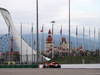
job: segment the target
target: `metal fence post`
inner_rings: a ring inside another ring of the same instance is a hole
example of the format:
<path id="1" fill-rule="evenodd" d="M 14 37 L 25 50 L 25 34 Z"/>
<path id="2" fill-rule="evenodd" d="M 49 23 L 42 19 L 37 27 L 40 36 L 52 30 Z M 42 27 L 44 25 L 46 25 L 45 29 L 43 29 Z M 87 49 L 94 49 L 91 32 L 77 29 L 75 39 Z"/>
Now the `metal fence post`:
<path id="1" fill-rule="evenodd" d="M 35 63 L 35 53 L 34 55 L 34 65 Z"/>
<path id="2" fill-rule="evenodd" d="M 66 63 L 66 52 L 65 54 L 65 65 Z"/>
<path id="3" fill-rule="evenodd" d="M 58 64 L 59 62 L 59 53 L 58 55 Z"/>
<path id="4" fill-rule="evenodd" d="M 91 51 L 90 53 L 90 65 L 91 63 Z"/>
<path id="5" fill-rule="evenodd" d="M 42 56 L 42 64 L 43 62 L 43 54 Z"/>
<path id="6" fill-rule="evenodd" d="M 73 54 L 73 65 L 74 63 L 74 52 Z"/>

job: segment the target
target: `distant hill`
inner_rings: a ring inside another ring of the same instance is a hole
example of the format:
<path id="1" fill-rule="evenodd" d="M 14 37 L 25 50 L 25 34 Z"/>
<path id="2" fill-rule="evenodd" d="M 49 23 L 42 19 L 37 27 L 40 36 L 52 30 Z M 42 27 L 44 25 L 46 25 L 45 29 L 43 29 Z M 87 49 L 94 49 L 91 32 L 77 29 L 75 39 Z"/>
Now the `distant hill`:
<path id="1" fill-rule="evenodd" d="M 61 41 L 61 36 L 60 35 L 56 35 L 54 34 L 54 46 L 58 46 L 59 42 Z M 31 34 L 23 34 L 23 37 L 25 41 L 28 42 L 28 43 L 31 46 Z M 84 40 L 85 41 L 85 50 L 89 49 L 89 39 L 87 38 Z M 44 34 L 44 42 L 42 38 L 42 50 L 44 50 L 43 46 L 45 46 L 45 41 L 48 35 L 48 34 Z M 76 40 L 76 38 L 71 36 L 71 42 L 72 42 L 72 45 L 71 46 L 72 48 L 75 47 L 75 40 Z M 78 38 L 78 48 L 79 46 L 82 46 L 83 43 L 82 42 L 83 42 L 83 38 Z M 91 49 L 94 50 L 94 39 L 93 38 L 91 38 Z M 69 36 L 68 35 L 63 35 L 63 37 L 65 37 L 66 38 L 67 43 L 69 43 Z M 14 49 L 15 51 L 18 51 L 17 47 L 14 41 Z M 37 36 L 35 34 L 33 34 L 33 39 L 35 41 L 36 39 L 35 37 Z M 98 48 L 98 43 L 96 38 L 96 48 Z M 3 36 L 4 34 L 0 34 L 0 37 Z M 35 49 L 35 45 L 33 44 L 33 48 Z M 0 50 L 3 50 L 1 49 L 1 44 L 0 44 Z M 43 36 L 39 34 L 39 38 L 40 36 Z M 40 44 L 40 39 L 39 39 L 39 44 Z M 79 35 L 79 36 L 82 36 L 82 35 Z M 36 44 L 36 42 L 35 43 Z M 1 39 L 0 39 L 1 40 Z M 34 43 L 34 42 L 33 42 Z M 39 47 L 40 47 L 40 46 Z"/>

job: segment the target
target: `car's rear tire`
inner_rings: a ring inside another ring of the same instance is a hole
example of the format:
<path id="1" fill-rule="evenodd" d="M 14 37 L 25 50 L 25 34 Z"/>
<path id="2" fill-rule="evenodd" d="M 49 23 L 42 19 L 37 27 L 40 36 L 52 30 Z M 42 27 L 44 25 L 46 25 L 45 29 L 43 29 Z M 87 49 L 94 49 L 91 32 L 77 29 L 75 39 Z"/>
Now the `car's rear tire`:
<path id="1" fill-rule="evenodd" d="M 57 68 L 61 68 L 61 65 L 57 65 Z"/>

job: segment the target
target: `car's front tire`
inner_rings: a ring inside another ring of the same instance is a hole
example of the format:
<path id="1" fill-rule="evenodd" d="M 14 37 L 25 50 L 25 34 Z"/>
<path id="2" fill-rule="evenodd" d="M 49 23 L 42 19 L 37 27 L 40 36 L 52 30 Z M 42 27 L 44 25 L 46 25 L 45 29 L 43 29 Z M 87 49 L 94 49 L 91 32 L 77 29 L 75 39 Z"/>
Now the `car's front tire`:
<path id="1" fill-rule="evenodd" d="M 57 65 L 57 68 L 61 68 L 61 65 Z"/>
<path id="2" fill-rule="evenodd" d="M 43 64 L 43 68 L 46 68 L 45 64 L 44 66 Z"/>

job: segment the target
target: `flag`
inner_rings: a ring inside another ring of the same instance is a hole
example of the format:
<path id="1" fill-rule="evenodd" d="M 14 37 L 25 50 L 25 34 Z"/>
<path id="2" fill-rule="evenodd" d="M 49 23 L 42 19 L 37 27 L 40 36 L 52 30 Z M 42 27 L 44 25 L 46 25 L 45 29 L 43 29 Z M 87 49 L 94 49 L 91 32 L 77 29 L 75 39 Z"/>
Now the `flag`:
<path id="1" fill-rule="evenodd" d="M 70 51 L 69 52 L 70 54 Z"/>
<path id="2" fill-rule="evenodd" d="M 33 32 L 33 27 L 32 25 L 31 32 Z"/>
<path id="3" fill-rule="evenodd" d="M 77 35 L 77 26 L 76 28 L 76 37 Z"/>
<path id="4" fill-rule="evenodd" d="M 34 46 L 35 44 L 35 39 L 34 41 Z"/>
<path id="5" fill-rule="evenodd" d="M 78 35 L 77 37 L 78 33 L 78 27 L 76 25 L 76 50 L 78 46 Z"/>
<path id="6" fill-rule="evenodd" d="M 62 34 L 62 26 L 61 24 L 60 34 Z"/>
<path id="7" fill-rule="evenodd" d="M 43 25 L 41 31 L 42 33 L 43 31 Z"/>
<path id="8" fill-rule="evenodd" d="M 21 22 L 20 33 L 22 33 L 22 24 Z"/>

